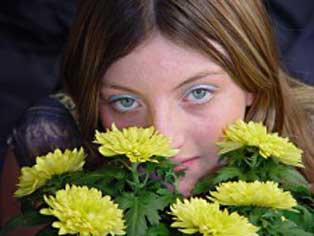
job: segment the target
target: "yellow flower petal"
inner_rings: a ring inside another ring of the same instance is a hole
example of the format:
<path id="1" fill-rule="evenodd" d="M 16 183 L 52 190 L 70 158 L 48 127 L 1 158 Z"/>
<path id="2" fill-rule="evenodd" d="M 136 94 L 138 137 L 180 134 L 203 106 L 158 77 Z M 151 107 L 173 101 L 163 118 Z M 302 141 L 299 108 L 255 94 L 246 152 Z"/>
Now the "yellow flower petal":
<path id="1" fill-rule="evenodd" d="M 77 148 L 72 151 L 66 149 L 63 154 L 58 148 L 53 153 L 49 153 L 44 156 L 40 156 L 36 158 L 36 164 L 32 167 L 23 167 L 21 170 L 21 176 L 19 177 L 18 190 L 13 194 L 17 197 L 22 197 L 28 195 L 32 193 L 45 184 L 52 176 L 56 175 L 60 175 L 67 172 L 71 172 L 81 170 L 85 162 L 85 154 L 82 147 L 78 152 Z"/>
<path id="2" fill-rule="evenodd" d="M 111 200 L 110 196 L 102 196 L 102 193 L 98 190 L 94 188 L 87 188 L 86 186 L 80 187 L 74 185 L 72 186 L 67 185 L 65 189 L 57 191 L 55 196 L 44 196 L 44 200 L 48 204 L 49 208 L 45 208 L 39 211 L 41 214 L 54 216 L 60 221 L 55 221 L 52 226 L 59 229 L 59 235 L 69 234 L 88 235 L 102 236 L 111 235 L 125 235 L 125 227 L 123 217 L 123 211 L 119 209 L 117 205 Z"/>
<path id="3" fill-rule="evenodd" d="M 157 156 L 170 157 L 175 155 L 179 151 L 171 148 L 169 144 L 169 139 L 156 131 L 153 127 L 147 128 L 141 128 L 133 127 L 122 129 L 120 132 L 113 123 L 111 130 L 107 130 L 107 132 L 103 133 L 96 131 L 95 139 L 96 137 L 95 143 L 100 144 L 99 151 L 103 156 L 110 156 L 119 155 L 123 154 L 127 156 L 131 162 L 138 162 L 155 161 L 151 156 Z"/>
<path id="4" fill-rule="evenodd" d="M 227 236 L 231 235 L 236 236 L 257 236 L 257 232 L 258 228 L 248 222 L 248 219 L 235 213 L 229 214 L 227 210 L 223 211 L 219 210 L 219 203 L 208 203 L 205 199 L 197 198 L 191 198 L 190 200 L 184 199 L 183 201 L 177 200 L 177 202 L 170 207 L 171 211 L 170 213 L 173 217 L 174 223 L 170 226 L 177 228 L 182 232 L 186 234 L 193 234 L 198 232 L 204 235 L 209 236 L 211 235 L 216 236 Z"/>
<path id="5" fill-rule="evenodd" d="M 261 182 L 257 181 L 248 183 L 243 181 L 236 182 L 228 182 L 220 184 L 216 189 L 216 191 L 211 191 L 210 194 L 211 195 L 210 199 L 224 205 L 254 206 L 273 208 L 280 209 L 290 209 L 296 205 L 296 201 L 289 192 L 285 192 L 278 187 L 278 183 L 272 182 L 273 181 Z"/>
<path id="6" fill-rule="evenodd" d="M 224 140 L 221 142 L 217 142 L 217 144 L 221 149 L 219 155 L 239 148 L 243 146 L 251 146 L 258 147 L 260 155 L 266 158 L 273 157 L 277 159 L 281 162 L 287 165 L 302 167 L 302 150 L 299 149 L 286 138 L 279 137 L 277 133 L 268 134 L 265 126 L 261 123 L 256 123 L 252 121 L 246 124 L 243 120 L 238 120 L 233 124 L 229 125 L 225 131 Z"/>

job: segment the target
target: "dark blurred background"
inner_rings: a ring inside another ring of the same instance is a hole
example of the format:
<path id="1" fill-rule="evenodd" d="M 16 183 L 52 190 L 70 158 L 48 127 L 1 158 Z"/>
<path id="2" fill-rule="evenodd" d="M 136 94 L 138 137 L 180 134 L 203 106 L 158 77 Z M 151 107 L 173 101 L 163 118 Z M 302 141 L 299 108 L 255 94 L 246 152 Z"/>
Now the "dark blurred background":
<path id="1" fill-rule="evenodd" d="M 63 50 L 66 42 L 68 33 L 76 8 L 76 0 L 0 0 L 0 116 L 0 154 L 1 162 L 5 147 L 6 139 L 15 124 L 19 119 L 24 111 L 35 102 L 59 88 L 61 85 L 59 77 L 59 67 Z"/>
<path id="2" fill-rule="evenodd" d="M 266 0 L 265 2 L 268 9 L 269 13 L 273 20 L 272 21 L 276 35 L 281 54 L 281 60 L 288 71 L 295 77 L 308 84 L 314 85 L 314 10 L 314 0 Z"/>
<path id="3" fill-rule="evenodd" d="M 0 128 L 0 169 L 7 138 L 16 123 L 26 109 L 41 98 L 52 93 L 61 87 L 59 72 L 62 55 L 67 39 L 68 32 L 75 12 L 77 0 L 1 0 L 0 5 Z M 314 70 L 314 0 L 267 0 L 265 3 L 272 20 L 281 54 L 281 59 L 287 70 L 294 76 L 306 83 L 314 85 L 314 80 L 313 76 Z"/>

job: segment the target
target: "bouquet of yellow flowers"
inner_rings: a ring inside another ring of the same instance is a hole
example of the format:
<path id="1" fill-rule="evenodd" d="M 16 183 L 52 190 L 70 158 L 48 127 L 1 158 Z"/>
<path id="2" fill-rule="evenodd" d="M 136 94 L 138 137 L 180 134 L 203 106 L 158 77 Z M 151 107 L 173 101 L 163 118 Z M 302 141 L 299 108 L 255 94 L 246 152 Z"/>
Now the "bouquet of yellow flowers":
<path id="1" fill-rule="evenodd" d="M 36 236 L 61 235 L 88 235 L 167 236 L 197 235 L 212 236 L 258 236 L 292 235 L 305 236 L 314 235 L 314 198 L 307 188 L 307 182 L 293 167 L 302 167 L 301 157 L 303 152 L 287 140 L 275 134 L 268 134 L 266 128 L 260 123 L 238 121 L 226 128 L 224 140 L 216 144 L 220 147 L 220 160 L 226 164 L 218 172 L 210 175 L 200 181 L 193 190 L 193 197 L 185 198 L 177 191 L 177 180 L 185 171 L 174 171 L 175 164 L 168 159 L 179 151 L 170 147 L 168 138 L 164 137 L 153 128 L 130 128 L 119 130 L 113 125 L 111 129 L 103 133 L 96 131 L 95 143 L 99 145 L 98 151 L 108 160 L 104 165 L 93 171 L 84 170 L 86 155 L 82 148 L 62 151 L 58 150 L 36 159 L 36 164 L 32 167 L 23 167 L 19 180 L 18 189 L 14 195 L 21 199 L 23 214 L 14 218 L 2 229 L 2 234 L 18 226 L 42 224 L 46 225 Z"/>

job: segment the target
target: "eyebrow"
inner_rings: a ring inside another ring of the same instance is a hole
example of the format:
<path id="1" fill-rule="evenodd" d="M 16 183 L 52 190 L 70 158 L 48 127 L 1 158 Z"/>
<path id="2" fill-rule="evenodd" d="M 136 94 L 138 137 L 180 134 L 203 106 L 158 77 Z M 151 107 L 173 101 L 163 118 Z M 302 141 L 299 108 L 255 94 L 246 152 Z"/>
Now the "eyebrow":
<path id="1" fill-rule="evenodd" d="M 207 76 L 218 75 L 224 74 L 224 71 L 220 70 L 216 70 L 218 71 L 205 72 L 201 72 L 191 77 L 190 77 L 182 82 L 173 89 L 174 90 L 176 90 L 183 86 L 193 82 L 197 80 L 201 79 Z M 109 84 L 104 83 L 105 86 L 103 87 L 106 87 L 119 90 L 124 90 L 128 91 L 132 93 L 136 93 L 138 92 L 134 90 L 123 86 L 122 85 L 112 84 L 107 85 Z"/>
<path id="2" fill-rule="evenodd" d="M 183 87 L 183 86 L 193 82 L 207 76 L 218 75 L 224 74 L 225 73 L 221 70 L 216 70 L 218 71 L 205 72 L 201 72 L 189 78 L 182 82 L 174 88 L 174 90 L 179 89 L 177 88 Z"/>

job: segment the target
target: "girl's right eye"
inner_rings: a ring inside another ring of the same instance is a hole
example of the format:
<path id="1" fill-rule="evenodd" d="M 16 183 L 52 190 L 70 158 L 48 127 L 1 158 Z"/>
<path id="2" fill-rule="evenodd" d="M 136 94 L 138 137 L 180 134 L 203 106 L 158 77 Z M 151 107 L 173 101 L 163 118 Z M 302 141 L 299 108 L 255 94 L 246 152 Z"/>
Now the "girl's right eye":
<path id="1" fill-rule="evenodd" d="M 140 105 L 136 98 L 135 98 L 131 96 L 124 96 L 126 95 L 121 96 L 117 95 L 118 96 L 112 96 L 109 100 L 111 105 L 116 111 L 121 112 L 127 112 L 132 110 L 140 106 Z"/>

